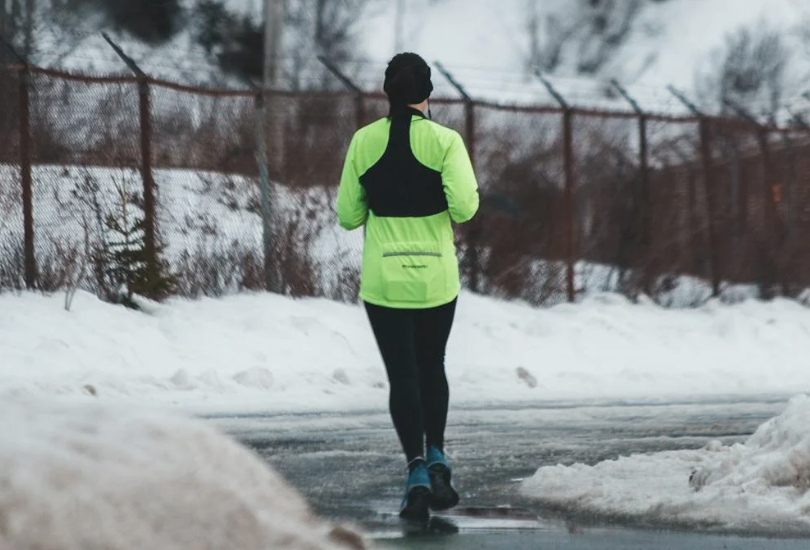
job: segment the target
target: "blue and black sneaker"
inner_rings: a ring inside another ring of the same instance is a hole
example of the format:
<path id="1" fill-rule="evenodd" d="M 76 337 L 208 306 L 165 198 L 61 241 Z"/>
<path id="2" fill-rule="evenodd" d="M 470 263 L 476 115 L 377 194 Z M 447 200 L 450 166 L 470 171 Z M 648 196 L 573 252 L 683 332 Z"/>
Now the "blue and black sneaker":
<path id="1" fill-rule="evenodd" d="M 401 505 L 399 516 L 404 519 L 411 520 L 425 521 L 429 519 L 429 508 L 431 501 L 431 481 L 424 460 L 420 458 L 416 461 L 412 462 L 412 467 L 407 481 L 406 492 Z"/>
<path id="2" fill-rule="evenodd" d="M 429 446 L 427 450 L 427 469 L 432 493 L 430 503 L 430 509 L 436 511 L 445 510 L 455 507 L 459 502 L 459 495 L 453 487 L 451 483 L 451 470 L 442 451 L 434 446 Z"/>

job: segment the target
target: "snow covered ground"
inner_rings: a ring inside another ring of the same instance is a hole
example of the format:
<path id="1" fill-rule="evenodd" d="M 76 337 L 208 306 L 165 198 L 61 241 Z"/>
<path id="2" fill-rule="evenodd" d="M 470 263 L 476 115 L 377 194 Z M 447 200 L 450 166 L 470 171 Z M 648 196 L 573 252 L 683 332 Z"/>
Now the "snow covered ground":
<path id="1" fill-rule="evenodd" d="M 207 259 L 240 251 L 262 257 L 262 225 L 258 210 L 259 192 L 255 179 L 237 175 L 211 173 L 199 171 L 162 169 L 154 171 L 158 190 L 158 224 L 167 259 L 176 271 L 185 255 Z M 140 177 L 137 170 L 75 166 L 42 165 L 34 167 L 34 209 L 36 248 L 41 264 L 58 249 L 75 247 L 84 252 L 86 238 L 92 246 L 101 241 L 109 231 L 102 223 L 110 214 L 121 220 L 119 189 L 136 196 L 143 192 Z M 299 251 L 311 261 L 317 274 L 319 287 L 328 295 L 334 296 L 343 270 L 352 269 L 359 271 L 363 241 L 361 232 L 348 233 L 339 227 L 334 209 L 335 190 L 319 188 L 295 191 L 278 184 L 274 189 L 272 208 L 279 228 L 284 231 L 289 223 L 301 224 L 295 237 L 312 239 L 307 243 L 297 243 Z M 0 244 L 15 245 L 23 241 L 22 199 L 17 190 L 17 166 L 0 164 Z M 128 202 L 130 217 L 143 212 L 134 202 Z M 222 290 L 229 292 L 237 290 L 233 284 L 221 283 Z"/>
<path id="2" fill-rule="evenodd" d="M 102 401 L 131 401 L 203 412 L 251 410 L 273 412 L 356 410 L 386 410 L 388 396 L 387 381 L 362 307 L 319 299 L 294 300 L 270 294 L 244 294 L 220 299 L 172 300 L 163 305 L 148 304 L 146 314 L 107 304 L 84 292 L 77 296 L 70 312 L 63 310 L 63 295 L 0 294 L 0 396 L 27 394 L 66 395 L 89 400 L 94 393 Z M 810 390 L 810 372 L 805 361 L 810 354 L 810 313 L 799 303 L 783 300 L 767 303 L 747 301 L 731 306 L 712 301 L 697 309 L 667 310 L 648 303 L 633 305 L 616 295 L 595 295 L 578 304 L 539 309 L 463 293 L 448 351 L 448 371 L 454 404 L 533 403 L 563 400 L 628 400 L 653 401 L 731 396 L 789 395 Z"/>
<path id="3" fill-rule="evenodd" d="M 314 517 L 307 502 L 260 458 L 201 421 L 109 404 L 87 403 L 79 405 L 39 400 L 4 398 L 0 406 L 0 549 L 52 548 L 79 550 L 99 548 L 135 549 L 154 548 L 173 550 L 287 548 L 293 550 L 332 550 L 367 547 L 361 535 L 345 526 L 332 526 Z"/>
<path id="4" fill-rule="evenodd" d="M 542 467 L 520 486 L 520 493 L 539 502 L 569 512 L 636 522 L 775 534 L 807 534 L 810 529 L 810 433 L 807 422 L 810 411 L 810 396 L 798 395 L 791 400 L 783 413 L 765 423 L 744 443 L 726 446 L 716 440 L 702 449 L 627 456 L 593 465 L 579 464 Z"/>
<path id="5" fill-rule="evenodd" d="M 249 177 L 187 170 L 162 169 L 154 171 L 158 189 L 158 223 L 166 258 L 173 269 L 183 273 L 185 287 L 205 287 L 209 294 L 238 292 L 238 276 L 226 273 L 238 270 L 239 261 L 231 255 L 242 252 L 262 258 L 262 225 L 258 211 L 259 195 L 257 182 Z M 86 243 L 95 245 L 103 240 L 115 240 L 102 222 L 110 214 L 121 220 L 119 188 L 134 195 L 141 193 L 140 175 L 134 170 L 77 166 L 40 165 L 34 167 L 34 196 L 35 244 L 39 264 L 46 264 L 60 257 L 59 251 L 75 247 L 84 253 Z M 296 251 L 311 263 L 316 286 L 325 296 L 346 299 L 351 291 L 346 285 L 346 272 L 359 273 L 363 246 L 362 231 L 348 232 L 339 227 L 334 209 L 336 189 L 323 187 L 295 190 L 279 185 L 274 187 L 273 206 L 277 223 L 281 231 L 296 227 L 291 234 Z M 17 190 L 17 166 L 0 164 L 0 245 L 10 248 L 21 245 L 23 238 L 22 199 Z M 676 308 L 705 304 L 712 295 L 709 282 L 689 277 L 678 277 L 672 290 L 658 292 L 656 299 L 660 304 Z M 579 262 L 575 265 L 575 286 L 584 295 L 620 289 L 619 271 L 607 265 Z M 533 260 L 534 283 L 549 305 L 566 301 L 564 264 Z M 734 302 L 757 295 L 756 287 L 737 285 L 724 288 L 722 300 Z M 196 282 L 197 272 L 185 265 L 186 258 L 201 261 L 208 277 Z M 143 213 L 138 205 L 131 202 L 127 205 L 131 216 Z M 218 276 L 213 275 L 218 257 L 225 259 Z"/>

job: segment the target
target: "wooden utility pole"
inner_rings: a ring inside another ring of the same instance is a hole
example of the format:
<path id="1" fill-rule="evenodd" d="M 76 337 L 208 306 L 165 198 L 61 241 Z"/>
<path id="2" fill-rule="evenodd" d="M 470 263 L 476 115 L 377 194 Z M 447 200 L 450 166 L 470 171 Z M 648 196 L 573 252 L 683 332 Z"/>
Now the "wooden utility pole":
<path id="1" fill-rule="evenodd" d="M 8 32 L 8 37 L 13 39 L 18 31 L 18 26 L 21 20 L 20 1 L 22 0 L 7 0 L 9 5 L 7 11 L 6 31 Z"/>
<path id="2" fill-rule="evenodd" d="M 6 0 L 0 0 L 0 38 L 4 38 L 7 36 L 6 31 Z M 4 68 L 5 66 L 9 64 L 7 61 L 8 53 L 4 47 L 0 47 L 0 69 Z"/>
<path id="3" fill-rule="evenodd" d="M 283 22 L 285 10 L 285 0 L 265 0 L 265 37 L 264 60 L 264 78 L 263 83 L 265 89 L 277 89 L 280 83 L 281 71 L 281 61 Z"/>
<path id="4" fill-rule="evenodd" d="M 23 34 L 24 38 L 23 53 L 26 58 L 31 59 L 34 53 L 34 30 L 36 6 L 36 0 L 26 0 L 24 25 Z"/>
<path id="5" fill-rule="evenodd" d="M 404 47 L 403 40 L 404 42 L 404 30 L 405 8 L 405 4 L 404 0 L 396 0 L 395 33 L 395 53 L 399 53 L 403 51 Z"/>
<path id="6" fill-rule="evenodd" d="M 258 93 L 256 104 L 257 159 L 259 164 L 259 179 L 263 228 L 264 260 L 266 283 L 266 290 L 273 292 L 281 292 L 283 286 L 277 259 L 274 253 L 274 209 L 273 180 L 279 181 L 283 179 L 284 154 L 283 133 L 283 108 L 278 103 L 279 95 L 272 95 L 282 87 L 282 59 L 285 0 L 265 0 L 265 24 L 263 74 L 262 90 Z"/>

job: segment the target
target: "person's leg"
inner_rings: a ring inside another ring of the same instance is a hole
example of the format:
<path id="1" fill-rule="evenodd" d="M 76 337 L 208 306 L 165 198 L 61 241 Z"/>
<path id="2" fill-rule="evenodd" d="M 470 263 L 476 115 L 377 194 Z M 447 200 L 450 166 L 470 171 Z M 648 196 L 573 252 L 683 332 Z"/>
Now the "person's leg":
<path id="1" fill-rule="evenodd" d="M 420 311 L 417 316 L 416 331 L 416 349 L 420 380 L 420 390 L 423 406 L 427 449 L 426 462 L 431 488 L 429 507 L 434 510 L 444 510 L 456 506 L 459 501 L 459 494 L 453 487 L 451 481 L 451 470 L 443 454 L 445 432 L 449 400 L 449 390 L 444 367 L 445 352 L 453 322 L 456 304 L 455 300 L 449 304 L 436 308 Z"/>
<path id="2" fill-rule="evenodd" d="M 414 311 L 388 308 L 365 303 L 366 311 L 386 369 L 390 386 L 389 404 L 392 420 L 409 464 L 416 459 L 424 456 L 424 430 L 422 405 L 420 399 L 419 380 L 414 341 Z"/>
<path id="3" fill-rule="evenodd" d="M 435 308 L 417 311 L 415 331 L 416 357 L 419 373 L 420 390 L 425 430 L 426 445 L 443 450 L 444 438 L 449 402 L 449 388 L 445 371 L 445 353 L 455 314 L 456 299 L 448 304 Z"/>

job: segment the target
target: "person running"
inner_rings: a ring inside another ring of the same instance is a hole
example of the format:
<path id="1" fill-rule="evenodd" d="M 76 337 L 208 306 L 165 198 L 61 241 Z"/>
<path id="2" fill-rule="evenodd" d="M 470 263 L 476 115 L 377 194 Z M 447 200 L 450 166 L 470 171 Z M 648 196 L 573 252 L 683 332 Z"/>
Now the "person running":
<path id="1" fill-rule="evenodd" d="M 391 59 L 385 72 L 384 90 L 390 103 L 389 115 L 355 132 L 346 155 L 337 198 L 337 211 L 340 225 L 347 230 L 365 228 L 360 294 L 390 382 L 390 414 L 410 470 L 399 516 L 408 519 L 427 519 L 430 510 L 444 510 L 458 505 L 459 497 L 451 482 L 451 469 L 444 454 L 444 436 L 450 395 L 444 365 L 446 346 L 452 327 L 461 284 L 452 223 L 464 223 L 473 218 L 479 207 L 478 185 L 469 155 L 460 134 L 429 119 L 428 100 L 433 90 L 430 66 L 416 53 L 400 53 Z"/>

